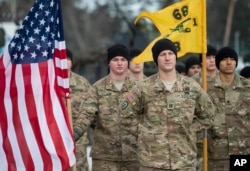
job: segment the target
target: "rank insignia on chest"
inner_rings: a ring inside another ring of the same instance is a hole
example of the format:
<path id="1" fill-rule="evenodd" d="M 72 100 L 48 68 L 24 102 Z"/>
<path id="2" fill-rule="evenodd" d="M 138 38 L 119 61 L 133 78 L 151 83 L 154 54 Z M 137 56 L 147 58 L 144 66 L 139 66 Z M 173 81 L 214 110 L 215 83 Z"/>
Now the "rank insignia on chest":
<path id="1" fill-rule="evenodd" d="M 189 94 L 190 88 L 188 87 L 184 87 L 184 92 L 185 94 Z"/>
<path id="2" fill-rule="evenodd" d="M 174 109 L 174 104 L 172 103 L 168 104 L 167 105 L 167 109 Z"/>

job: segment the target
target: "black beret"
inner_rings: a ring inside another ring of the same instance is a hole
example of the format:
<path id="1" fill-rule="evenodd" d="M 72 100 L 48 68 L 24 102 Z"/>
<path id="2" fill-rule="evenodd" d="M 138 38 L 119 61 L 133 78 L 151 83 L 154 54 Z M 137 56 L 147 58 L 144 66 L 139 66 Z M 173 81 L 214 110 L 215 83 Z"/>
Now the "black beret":
<path id="1" fill-rule="evenodd" d="M 156 64 L 157 65 L 158 65 L 157 60 L 160 53 L 164 50 L 169 50 L 173 51 L 173 52 L 176 56 L 177 58 L 177 50 L 174 44 L 171 40 L 165 38 L 163 39 L 158 40 L 153 46 L 152 49 L 153 59 Z"/>
<path id="2" fill-rule="evenodd" d="M 229 47 L 224 47 L 220 49 L 216 55 L 215 59 L 216 63 L 216 66 L 219 70 L 219 65 L 220 61 L 224 59 L 225 58 L 230 57 L 235 59 L 236 61 L 236 66 L 237 68 L 238 60 L 238 56 L 235 50 Z"/>

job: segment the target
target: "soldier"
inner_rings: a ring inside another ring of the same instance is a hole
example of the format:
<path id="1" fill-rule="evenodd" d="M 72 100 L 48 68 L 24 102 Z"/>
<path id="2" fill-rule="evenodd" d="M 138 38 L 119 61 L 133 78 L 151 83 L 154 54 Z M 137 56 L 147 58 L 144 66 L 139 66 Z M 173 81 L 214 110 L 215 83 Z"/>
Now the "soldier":
<path id="1" fill-rule="evenodd" d="M 201 63 L 198 57 L 196 56 L 192 56 L 188 57 L 188 58 L 185 63 L 186 75 L 189 77 L 193 76 L 195 74 L 201 71 Z"/>
<path id="2" fill-rule="evenodd" d="M 240 71 L 240 75 L 243 77 L 246 77 L 244 78 L 250 79 L 250 66 L 246 66 Z"/>
<path id="3" fill-rule="evenodd" d="M 216 56 L 216 66 L 219 70 L 219 74 L 215 77 L 214 82 L 212 87 L 208 89 L 208 93 L 215 105 L 216 114 L 215 117 L 215 121 L 212 127 L 208 131 L 208 147 L 209 171 L 229 171 L 229 158 L 231 154 L 237 154 L 239 155 L 250 154 L 250 85 L 250 81 L 245 78 L 240 76 L 235 72 L 238 62 L 238 56 L 234 49 L 228 47 L 224 47 L 219 50 Z"/>
<path id="4" fill-rule="evenodd" d="M 185 63 L 181 61 L 177 61 L 176 66 L 176 68 L 175 66 L 176 70 L 179 74 L 186 75 Z"/>
<path id="5" fill-rule="evenodd" d="M 72 52 L 68 49 L 66 49 L 68 66 L 70 73 L 69 72 L 70 77 L 70 81 L 69 79 L 70 84 L 71 100 L 72 118 L 73 126 L 77 119 L 78 119 L 79 115 L 83 115 L 85 114 L 81 112 L 80 108 L 84 107 L 82 105 L 84 101 L 87 96 L 86 94 L 89 90 L 91 87 L 91 85 L 84 77 L 77 74 L 71 71 L 71 69 L 73 61 L 73 56 Z M 87 136 L 87 131 L 76 143 L 76 160 L 77 158 L 76 166 L 78 171 L 88 171 L 87 153 L 86 150 L 87 146 L 89 143 Z"/>
<path id="6" fill-rule="evenodd" d="M 206 64 L 206 68 L 207 82 L 209 83 L 216 75 L 217 73 L 218 75 L 218 71 L 215 64 L 215 56 L 217 52 L 217 49 L 210 45 L 207 45 L 206 62 L 205 60 Z M 195 74 L 191 77 L 194 79 L 199 83 L 200 83 L 201 86 L 202 82 L 202 74 L 203 73 L 199 72 Z M 200 61 L 202 61 L 202 57 L 200 54 Z"/>
<path id="7" fill-rule="evenodd" d="M 141 52 L 141 50 L 135 48 L 131 48 L 133 49 L 130 49 L 130 53 L 129 68 L 128 73 L 130 77 L 138 81 L 142 80 L 147 77 L 144 74 L 144 62 L 140 63 L 135 63 L 133 62 L 133 58 L 134 58 L 140 54 Z"/>
<path id="8" fill-rule="evenodd" d="M 206 73 L 207 77 L 206 78 L 207 82 L 206 83 L 208 87 L 212 86 L 211 84 L 218 73 L 218 71 L 215 64 L 215 56 L 217 52 L 217 49 L 210 45 L 207 45 L 206 61 Z M 203 133 L 202 131 L 198 131 L 197 134 L 197 148 L 198 152 L 197 159 L 198 160 L 197 167 L 197 171 L 199 171 L 203 169 L 202 165 L 203 160 L 202 156 L 203 152 Z M 195 80 L 202 86 L 202 72 L 198 72 L 191 77 L 192 78 Z M 200 54 L 200 61 L 202 61 L 202 57 Z"/>
<path id="9" fill-rule="evenodd" d="M 95 128 L 94 133 L 94 145 L 93 143 L 91 154 L 93 166 L 93 171 L 139 171 L 139 166 L 136 154 L 137 148 L 136 144 L 137 132 L 137 123 L 131 123 L 129 117 L 127 120 L 119 111 L 119 105 L 122 99 L 122 95 L 130 90 L 135 83 L 135 81 L 130 79 L 127 73 L 128 69 L 129 52 L 126 46 L 120 44 L 116 44 L 109 48 L 107 56 L 109 67 L 109 74 L 92 85 L 96 91 L 89 93 L 97 98 L 97 102 L 92 104 L 89 108 L 84 108 L 87 114 L 95 114 L 94 121 Z M 76 140 L 84 131 L 89 121 L 84 115 L 77 122 L 74 128 L 74 132 Z M 88 104 L 88 101 L 84 102 Z"/>
<path id="10" fill-rule="evenodd" d="M 168 39 L 159 39 L 154 45 L 152 49 L 153 57 L 154 61 L 158 67 L 158 73 L 147 78 L 135 85 L 130 92 L 126 93 L 120 107 L 121 112 L 126 119 L 130 119 L 130 122 L 137 123 L 133 121 L 140 117 L 138 144 L 138 154 L 140 165 L 140 171 L 170 171 L 175 170 L 196 171 L 196 157 L 197 153 L 196 146 L 196 131 L 209 127 L 213 121 L 214 109 L 213 105 L 207 94 L 203 90 L 198 83 L 192 79 L 177 73 L 175 68 L 177 57 L 177 51 L 173 42 Z"/>

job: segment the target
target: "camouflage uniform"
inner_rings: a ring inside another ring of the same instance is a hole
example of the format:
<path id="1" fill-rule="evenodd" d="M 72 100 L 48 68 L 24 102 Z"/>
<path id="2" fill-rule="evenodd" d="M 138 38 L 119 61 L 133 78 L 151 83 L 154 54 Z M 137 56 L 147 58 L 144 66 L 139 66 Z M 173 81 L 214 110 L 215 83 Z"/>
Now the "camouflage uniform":
<path id="1" fill-rule="evenodd" d="M 118 106 L 121 101 L 122 94 L 129 91 L 136 82 L 132 81 L 127 77 L 121 91 L 117 90 L 111 80 L 109 76 L 107 76 L 94 84 L 93 87 L 95 88 L 98 95 L 99 108 L 98 117 L 96 121 L 94 139 L 94 144 L 92 148 L 92 153 L 93 163 L 96 167 L 95 160 L 114 161 L 133 161 L 137 164 L 136 149 L 136 133 L 131 135 L 131 128 L 121 124 L 125 121 L 122 115 L 120 115 Z M 134 170 L 134 167 L 130 168 L 128 166 L 127 170 Z M 101 168 L 104 166 L 100 165 L 99 168 Z M 105 170 L 106 166 L 102 169 Z"/>
<path id="2" fill-rule="evenodd" d="M 202 171 L 203 169 L 203 140 L 204 136 L 203 138 L 204 131 L 198 131 L 197 134 L 197 171 Z M 199 72 L 195 74 L 190 78 L 192 78 L 196 81 L 202 86 L 202 72 Z M 210 77 L 212 76 L 207 76 L 206 79 L 207 89 L 210 89 L 213 85 L 215 77 L 216 76 Z M 219 72 L 217 70 L 216 74 L 217 76 Z"/>
<path id="3" fill-rule="evenodd" d="M 181 75 L 177 73 L 177 79 L 171 91 L 167 90 L 157 74 L 151 76 L 136 85 L 130 92 L 126 94 L 124 99 L 120 107 L 122 113 L 132 122 L 142 115 L 142 120 L 139 124 L 138 151 L 139 161 L 141 166 L 140 170 L 154 171 L 169 170 L 194 171 L 196 170 L 196 157 L 197 153 L 196 146 L 196 131 L 201 129 L 208 128 L 213 120 L 214 112 L 214 108 L 212 103 L 208 96 L 196 82 L 192 79 Z"/>
<path id="4" fill-rule="evenodd" d="M 128 75 L 129 79 L 131 79 L 133 81 L 141 81 L 147 78 L 147 77 L 148 76 L 144 75 L 142 80 L 137 79 L 131 75 L 129 73 Z"/>
<path id="5" fill-rule="evenodd" d="M 214 77 L 208 76 L 206 77 L 207 85 L 207 89 L 210 89 L 213 85 L 215 77 L 216 76 L 218 75 L 219 71 L 217 71 L 215 76 Z M 199 72 L 195 74 L 190 78 L 192 78 L 196 81 L 202 86 L 202 72 Z"/>
<path id="6" fill-rule="evenodd" d="M 250 89 L 250 81 L 236 74 L 234 80 L 231 86 L 225 86 L 221 81 L 219 76 L 216 76 L 215 81 L 212 88 L 207 90 L 209 95 L 210 95 L 211 99 L 215 105 L 215 109 L 216 113 L 214 125 L 209 130 L 208 148 L 209 164 L 209 171 L 229 171 L 229 158 L 231 154 L 250 154 Z"/>
<path id="7" fill-rule="evenodd" d="M 121 102 L 123 96 L 122 95 L 130 90 L 135 83 L 135 82 L 128 78 L 127 76 L 121 90 L 120 92 L 113 83 L 110 76 L 107 76 L 96 82 L 93 86 L 96 91 L 90 94 L 95 94 L 95 99 L 98 99 L 98 103 L 95 106 L 96 116 L 94 121 L 95 125 L 94 136 L 94 145 L 93 143 L 91 154 L 93 166 L 93 171 L 119 171 L 123 170 L 130 171 L 139 171 L 139 166 L 136 154 L 137 123 L 132 123 L 121 115 L 118 107 Z M 86 123 L 86 118 L 82 118 L 77 121 L 77 125 L 74 129 L 76 136 L 81 134 L 85 130 L 82 123 Z M 88 110 L 87 108 L 84 110 Z"/>
<path id="8" fill-rule="evenodd" d="M 84 115 L 84 113 L 82 113 L 80 109 L 82 106 L 84 100 L 85 100 L 86 94 L 91 86 L 89 82 L 83 77 L 73 72 L 71 72 L 70 75 L 70 79 L 71 99 L 72 119 L 73 125 L 79 117 L 79 115 Z M 86 148 L 89 143 L 87 136 L 87 131 L 76 143 L 76 152 L 77 164 L 76 162 L 77 170 L 80 171 L 87 171 L 88 169 L 87 157 Z"/>

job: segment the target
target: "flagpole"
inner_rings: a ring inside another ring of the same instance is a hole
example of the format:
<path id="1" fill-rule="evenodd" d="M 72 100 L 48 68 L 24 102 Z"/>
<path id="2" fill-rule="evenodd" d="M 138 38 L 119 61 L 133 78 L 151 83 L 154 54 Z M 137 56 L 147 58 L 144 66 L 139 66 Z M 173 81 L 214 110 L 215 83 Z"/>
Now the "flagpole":
<path id="1" fill-rule="evenodd" d="M 60 22 L 59 23 L 61 30 L 60 28 L 60 33 L 61 39 L 65 40 L 64 37 L 64 31 L 63 33 L 64 28 L 63 24 L 62 9 L 61 0 L 58 0 L 58 6 L 59 4 L 58 12 L 59 16 L 58 17 Z M 72 116 L 71 103 L 70 96 L 68 97 L 66 97 L 66 104 L 68 115 L 68 119 L 69 117 L 70 124 L 72 131 L 73 134 L 73 127 Z M 71 167 L 72 171 L 77 171 L 76 166 L 76 164 L 75 164 Z M 68 73 L 69 75 L 70 77 L 70 73 Z"/>
<path id="2" fill-rule="evenodd" d="M 208 158 L 207 155 L 208 157 L 207 148 L 207 132 L 206 128 L 203 132 L 203 171 L 207 171 L 208 169 Z"/>
<path id="3" fill-rule="evenodd" d="M 69 96 L 67 99 L 66 97 L 66 103 L 68 115 L 70 123 L 70 125 L 73 133 L 73 126 L 72 115 L 71 104 L 71 100 Z M 72 171 L 77 171 L 76 164 L 75 164 L 71 167 Z"/>
<path id="4" fill-rule="evenodd" d="M 205 128 L 203 131 L 203 171 L 207 171 L 208 169 L 208 161 L 207 146 L 207 131 Z M 207 92 L 207 78 L 206 74 L 207 76 L 206 65 L 206 54 L 204 53 L 202 53 L 202 84 L 203 90 Z"/>

